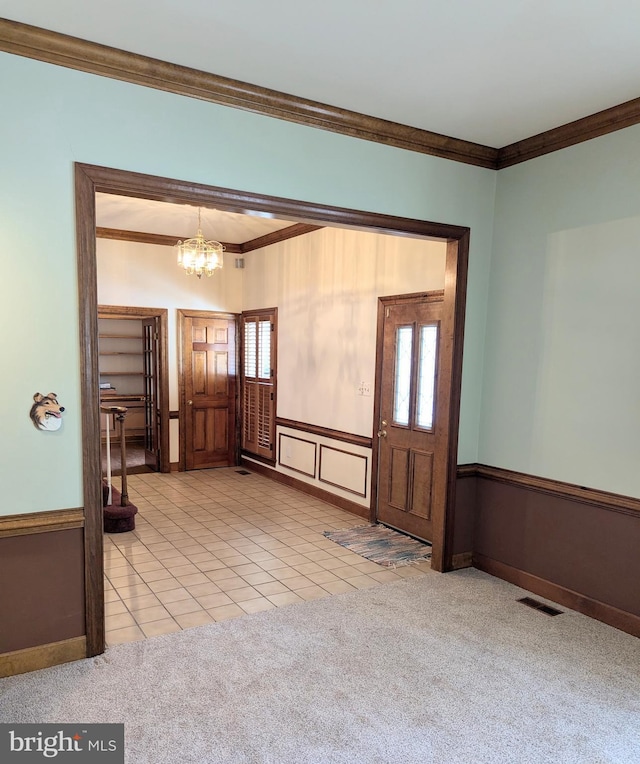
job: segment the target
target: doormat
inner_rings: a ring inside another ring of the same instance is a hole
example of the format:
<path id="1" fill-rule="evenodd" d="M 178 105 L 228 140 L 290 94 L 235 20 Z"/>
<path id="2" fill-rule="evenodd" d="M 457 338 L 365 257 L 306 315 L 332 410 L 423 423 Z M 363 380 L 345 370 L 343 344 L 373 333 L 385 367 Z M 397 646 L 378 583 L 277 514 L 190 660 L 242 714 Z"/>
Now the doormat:
<path id="1" fill-rule="evenodd" d="M 408 536 L 381 525 L 366 525 L 344 530 L 332 531 L 325 531 L 323 535 L 329 539 L 367 559 L 387 567 L 395 567 L 430 560 L 432 549 L 430 544 L 421 542 Z"/>

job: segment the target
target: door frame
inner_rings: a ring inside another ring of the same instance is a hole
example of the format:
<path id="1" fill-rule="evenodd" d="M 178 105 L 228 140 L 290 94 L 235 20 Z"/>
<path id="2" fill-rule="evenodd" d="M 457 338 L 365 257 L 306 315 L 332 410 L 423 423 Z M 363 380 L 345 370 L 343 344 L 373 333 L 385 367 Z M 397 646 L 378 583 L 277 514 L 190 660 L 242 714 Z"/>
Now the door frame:
<path id="1" fill-rule="evenodd" d="M 239 314 L 226 312 L 183 309 L 177 309 L 178 325 L 178 340 L 177 357 L 179 400 L 179 471 L 186 471 L 186 400 L 184 380 L 184 350 L 186 345 L 185 328 L 185 318 L 202 318 L 206 319 L 219 318 L 235 321 L 236 385 L 234 408 L 234 456 L 235 464 L 239 464 L 239 445 L 238 436 L 240 424 L 239 393 L 239 340 L 238 336 L 239 330 Z"/>
<path id="2" fill-rule="evenodd" d="M 372 232 L 443 240 L 447 241 L 447 261 L 444 296 L 445 310 L 454 324 L 454 358 L 452 378 L 447 501 L 443 518 L 444 528 L 433 555 L 432 568 L 443 571 L 450 569 L 455 499 L 455 487 L 464 318 L 470 228 L 349 209 L 227 189 L 196 183 L 81 163 L 74 163 L 75 189 L 79 336 L 84 515 L 85 583 L 85 611 L 87 658 L 102 653 L 105 648 L 103 536 L 100 447 L 97 296 L 96 228 L 96 192 L 101 192 L 219 209 L 239 213 L 267 213 L 295 222 L 345 227 Z"/>
<path id="3" fill-rule="evenodd" d="M 170 472 L 169 445 L 169 403 L 168 382 L 169 378 L 168 369 L 168 310 L 163 308 L 151 308 L 127 306 L 98 305 L 98 314 L 111 318 L 139 319 L 158 318 L 159 344 L 159 358 L 158 369 L 160 396 L 160 449 L 161 453 L 160 464 L 160 472 L 165 473 Z"/>

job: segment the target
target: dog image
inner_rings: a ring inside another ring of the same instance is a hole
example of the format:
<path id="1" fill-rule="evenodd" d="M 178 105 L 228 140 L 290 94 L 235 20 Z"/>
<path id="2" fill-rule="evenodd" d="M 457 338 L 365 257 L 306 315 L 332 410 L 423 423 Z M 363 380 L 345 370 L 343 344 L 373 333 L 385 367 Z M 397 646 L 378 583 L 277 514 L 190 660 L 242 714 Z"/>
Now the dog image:
<path id="1" fill-rule="evenodd" d="M 34 402 L 30 411 L 30 417 L 37 429 L 48 431 L 55 431 L 61 428 L 62 421 L 61 415 L 66 409 L 59 404 L 56 393 L 50 392 L 46 396 L 37 392 L 33 397 Z"/>

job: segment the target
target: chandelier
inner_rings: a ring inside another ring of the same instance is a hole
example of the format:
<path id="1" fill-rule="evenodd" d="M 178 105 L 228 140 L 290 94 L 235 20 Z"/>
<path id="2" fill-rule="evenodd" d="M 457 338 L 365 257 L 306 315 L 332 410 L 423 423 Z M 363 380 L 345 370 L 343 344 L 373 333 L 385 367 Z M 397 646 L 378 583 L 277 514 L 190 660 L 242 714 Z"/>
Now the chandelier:
<path id="1" fill-rule="evenodd" d="M 178 241 L 176 245 L 178 251 L 177 262 L 184 270 L 187 275 L 195 275 L 200 279 L 203 275 L 212 276 L 215 270 L 223 267 L 223 255 L 224 247 L 220 242 L 212 240 L 208 241 L 204 238 L 201 228 L 201 209 L 198 207 L 198 229 L 195 237 L 182 241 Z"/>

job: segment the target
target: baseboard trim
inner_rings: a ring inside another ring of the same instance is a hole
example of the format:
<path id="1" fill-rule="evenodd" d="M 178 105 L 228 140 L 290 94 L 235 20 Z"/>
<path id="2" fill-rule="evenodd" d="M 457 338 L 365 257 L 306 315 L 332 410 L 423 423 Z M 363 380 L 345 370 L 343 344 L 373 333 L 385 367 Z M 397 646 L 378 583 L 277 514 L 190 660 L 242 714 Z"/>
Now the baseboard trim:
<path id="1" fill-rule="evenodd" d="M 467 568 L 473 566 L 473 556 L 472 552 L 466 552 L 453 555 L 451 561 L 451 570 L 457 570 Z"/>
<path id="2" fill-rule="evenodd" d="M 84 508 L 72 508 L 16 515 L 9 515 L 0 517 L 0 538 L 22 535 L 41 533 L 84 527 Z"/>
<path id="3" fill-rule="evenodd" d="M 370 511 L 368 507 L 362 506 L 349 500 L 283 473 L 269 468 L 263 465 L 248 459 L 241 457 L 240 464 L 244 467 L 254 471 L 264 476 L 319 499 L 360 517 L 369 520 L 370 516 Z"/>
<path id="4" fill-rule="evenodd" d="M 176 472 L 180 471 L 180 462 L 171 462 L 169 466 L 170 466 L 170 472 Z"/>
<path id="5" fill-rule="evenodd" d="M 86 637 L 82 636 L 44 645 L 18 650 L 0 655 L 0 678 L 29 672 L 77 660 L 84 659 L 87 655 Z"/>
<path id="6" fill-rule="evenodd" d="M 473 554 L 473 565 L 480 570 L 509 582 L 524 589 L 630 634 L 636 637 L 640 637 L 640 617 L 593 599 L 552 582 L 506 564 L 479 554 Z"/>

